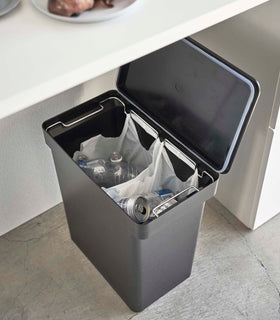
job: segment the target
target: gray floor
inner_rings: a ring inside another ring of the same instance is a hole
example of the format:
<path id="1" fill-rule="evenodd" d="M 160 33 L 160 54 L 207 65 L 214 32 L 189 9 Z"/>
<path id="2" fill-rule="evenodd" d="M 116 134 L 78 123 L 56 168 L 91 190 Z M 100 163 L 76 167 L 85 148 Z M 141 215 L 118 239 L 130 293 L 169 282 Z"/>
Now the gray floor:
<path id="1" fill-rule="evenodd" d="M 59 205 L 38 217 L 0 238 L 0 320 L 37 320 L 45 319 L 66 320 L 132 319 L 136 320 L 145 319 L 170 319 L 215 320 L 226 319 L 233 320 L 237 319 L 268 320 L 280 319 L 280 214 L 262 227 L 253 232 L 246 229 L 213 198 L 207 203 L 202 225 L 192 274 L 190 278 L 139 314 L 132 313 L 123 302 L 71 241 L 68 232 L 63 206 Z"/>

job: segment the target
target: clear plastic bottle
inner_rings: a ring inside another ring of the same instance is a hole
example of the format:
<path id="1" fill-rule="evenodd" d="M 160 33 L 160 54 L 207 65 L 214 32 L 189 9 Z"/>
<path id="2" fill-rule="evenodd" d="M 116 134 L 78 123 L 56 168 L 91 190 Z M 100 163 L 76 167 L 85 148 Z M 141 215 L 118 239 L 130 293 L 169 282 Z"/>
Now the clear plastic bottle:
<path id="1" fill-rule="evenodd" d="M 90 178 L 95 181 L 98 185 L 103 186 L 105 185 L 108 179 L 107 177 L 106 166 L 106 161 L 102 159 L 90 160 L 84 155 L 83 154 L 79 154 L 77 158 L 77 162 L 79 166 L 83 169 Z"/>
<path id="2" fill-rule="evenodd" d="M 101 159 L 92 160 L 88 160 L 86 156 L 81 153 L 77 158 L 77 162 L 82 169 L 86 172 L 88 176 L 92 179 L 101 187 L 109 188 L 113 186 L 127 181 L 132 179 L 136 177 L 139 171 L 132 165 L 122 160 L 121 154 L 117 152 L 113 152 L 111 155 L 109 160 Z"/>
<path id="3" fill-rule="evenodd" d="M 126 163 L 128 162 L 123 161 L 122 156 L 121 154 L 117 152 L 113 152 L 111 155 L 106 168 L 108 171 L 108 186 L 106 187 L 110 187 L 125 182 L 134 178 L 138 175 L 138 171 L 133 165 Z"/>

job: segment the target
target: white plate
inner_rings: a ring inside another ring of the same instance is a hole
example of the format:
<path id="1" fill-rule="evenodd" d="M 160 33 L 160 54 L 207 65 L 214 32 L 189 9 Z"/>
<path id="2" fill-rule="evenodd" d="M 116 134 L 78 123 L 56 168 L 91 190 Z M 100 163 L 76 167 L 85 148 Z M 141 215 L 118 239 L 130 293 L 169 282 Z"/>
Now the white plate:
<path id="1" fill-rule="evenodd" d="M 4 15 L 11 11 L 12 10 L 19 4 L 20 0 L 0 0 L 0 16 Z"/>
<path id="2" fill-rule="evenodd" d="M 48 0 L 32 0 L 33 5 L 40 11 L 45 14 L 52 18 L 57 19 L 63 21 L 74 23 L 86 23 L 102 21 L 111 19 L 122 14 L 128 10 L 137 0 L 114 0 L 114 8 L 97 8 L 86 11 L 82 13 L 78 16 L 71 17 L 67 17 L 54 14 L 49 12 L 47 6 Z"/>

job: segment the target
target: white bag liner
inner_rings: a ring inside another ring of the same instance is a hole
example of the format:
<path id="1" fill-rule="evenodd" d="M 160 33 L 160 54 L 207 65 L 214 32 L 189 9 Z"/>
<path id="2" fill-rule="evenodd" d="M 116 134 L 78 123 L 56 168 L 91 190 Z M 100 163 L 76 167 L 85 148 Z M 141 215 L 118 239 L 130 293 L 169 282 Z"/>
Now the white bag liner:
<path id="1" fill-rule="evenodd" d="M 152 153 L 144 148 L 139 141 L 138 134 L 134 123 L 129 113 L 126 118 L 124 126 L 121 135 L 113 138 L 100 135 L 94 137 L 81 143 L 80 150 L 75 152 L 73 158 L 76 162 L 78 154 L 81 152 L 86 155 L 90 159 L 109 159 L 112 152 L 116 151 L 120 153 L 125 161 L 133 164 L 138 168 L 139 172 L 146 168 L 152 161 Z"/>
<path id="2" fill-rule="evenodd" d="M 175 173 L 172 164 L 164 147 L 164 143 L 157 139 L 153 149 L 153 160 L 151 164 L 135 178 L 119 185 L 106 189 L 104 189 L 110 197 L 117 201 L 122 198 L 134 196 L 133 195 L 149 193 L 158 190 L 165 189 L 169 189 L 175 194 L 176 194 L 191 186 L 198 187 L 198 172 L 196 169 L 193 175 L 189 177 L 187 181 L 183 181 L 178 178 Z M 182 198 L 193 192 L 195 190 L 189 190 L 180 197 Z"/>
<path id="3" fill-rule="evenodd" d="M 132 118 L 148 133 L 152 136 L 156 137 L 149 126 L 144 121 L 140 121 L 137 116 L 128 114 L 120 137 L 110 138 L 99 135 L 81 143 L 80 151 L 74 153 L 73 159 L 76 160 L 79 153 L 81 152 L 86 155 L 90 159 L 97 159 L 99 158 L 108 159 L 113 151 L 117 151 L 121 153 L 124 160 L 135 165 L 141 172 L 137 177 L 131 180 L 107 189 L 103 188 L 108 194 L 112 198 L 116 201 L 122 198 L 140 194 L 148 193 L 162 189 L 169 189 L 176 194 L 191 186 L 198 187 L 198 172 L 195 168 L 194 164 L 184 156 L 182 152 L 168 143 L 161 142 L 157 137 L 148 151 L 141 145 L 135 125 Z M 176 175 L 174 171 L 173 166 L 166 151 L 166 147 L 194 170 L 194 174 L 189 177 L 187 181 L 181 181 Z M 185 192 L 182 197 L 193 192 L 193 189 Z"/>

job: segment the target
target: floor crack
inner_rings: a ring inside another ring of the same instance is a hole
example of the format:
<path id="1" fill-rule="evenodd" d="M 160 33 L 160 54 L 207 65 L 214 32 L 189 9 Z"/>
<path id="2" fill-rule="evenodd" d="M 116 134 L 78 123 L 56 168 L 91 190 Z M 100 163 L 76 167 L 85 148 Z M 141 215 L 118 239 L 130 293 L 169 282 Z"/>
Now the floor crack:
<path id="1" fill-rule="evenodd" d="M 30 238 L 25 240 L 11 239 L 4 235 L 0 237 L 10 242 L 17 243 L 27 243 L 36 240 L 40 240 L 48 235 L 54 231 L 57 230 L 62 227 L 65 226 L 65 223 L 63 223 L 47 232 L 42 234 L 41 236 L 37 237 Z"/>
<path id="2" fill-rule="evenodd" d="M 47 308 L 48 312 L 48 317 L 50 316 L 49 312 L 51 308 L 55 302 L 58 295 L 61 291 L 64 286 L 64 280 L 61 285 L 58 285 L 58 288 L 55 293 L 54 292 L 53 298 L 49 304 Z"/>
<path id="3" fill-rule="evenodd" d="M 5 236 L 0 237 L 2 238 L 8 241 L 8 242 L 19 243 L 27 243 L 35 240 L 39 240 L 43 237 L 36 237 L 24 240 L 22 240 L 10 239 Z"/>

